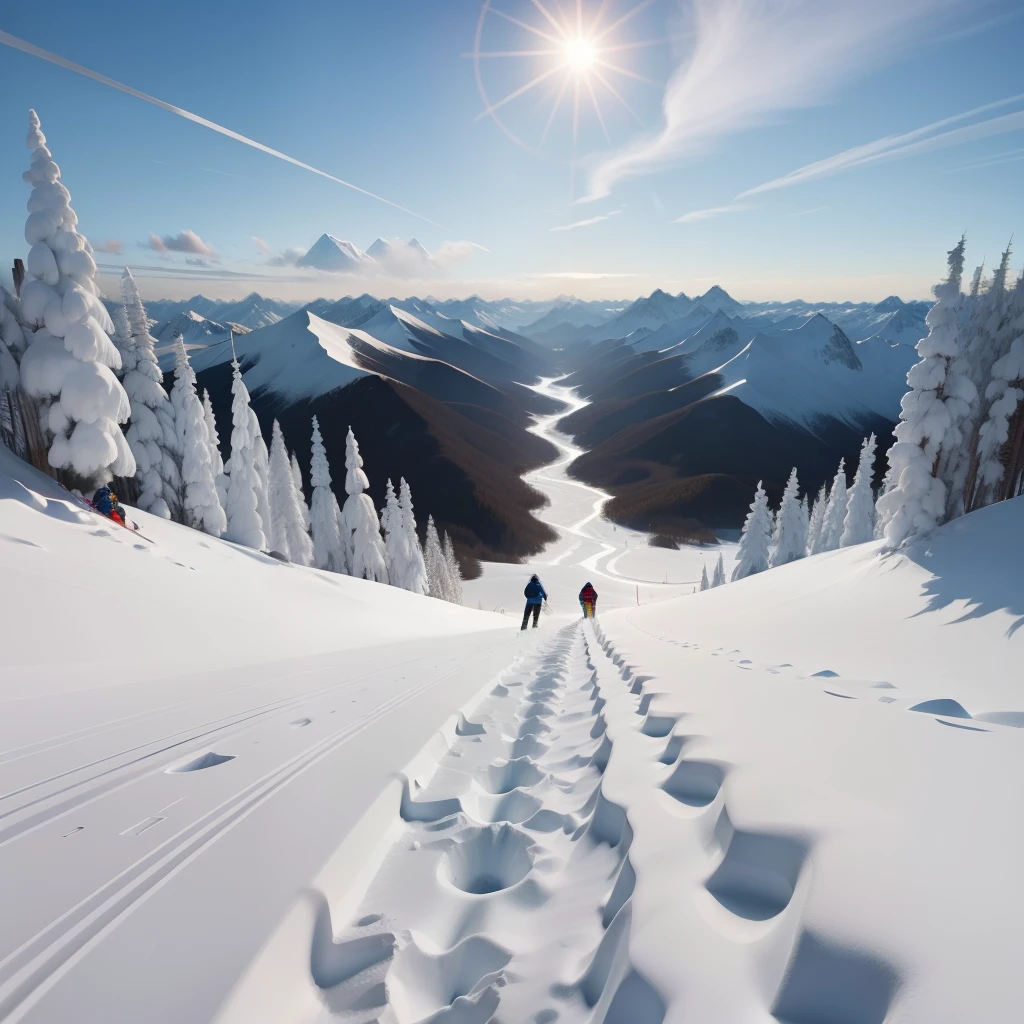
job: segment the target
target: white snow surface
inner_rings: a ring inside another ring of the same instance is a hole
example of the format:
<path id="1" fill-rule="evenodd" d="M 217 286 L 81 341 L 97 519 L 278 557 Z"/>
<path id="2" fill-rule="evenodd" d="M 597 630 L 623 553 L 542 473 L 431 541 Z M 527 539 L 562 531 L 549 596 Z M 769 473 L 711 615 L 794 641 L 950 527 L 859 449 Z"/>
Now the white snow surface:
<path id="1" fill-rule="evenodd" d="M 1024 823 L 1018 787 L 1024 763 L 1022 498 L 973 513 L 901 553 L 885 554 L 876 542 L 809 557 L 700 594 L 691 593 L 718 550 L 663 551 L 600 518 L 604 495 L 563 475 L 574 451 L 548 418 L 535 428 L 560 444 L 559 462 L 529 476 L 551 499 L 543 513 L 560 538 L 528 566 L 485 565 L 483 578 L 465 584 L 467 605 L 503 606 L 512 619 L 460 608 L 390 587 L 293 566 L 132 510 L 140 535 L 75 509 L 52 482 L 0 449 L 0 555 L 6 576 L 0 730 L 0 880 L 0 1018 L 38 1022 L 186 1021 L 379 1024 L 521 1022 L 952 1024 L 1017 1020 L 1024 898 L 1018 870 Z M 536 570 L 551 597 L 540 630 L 520 635 L 521 589 Z M 597 623 L 579 623 L 575 593 L 589 579 L 600 593 Z"/>

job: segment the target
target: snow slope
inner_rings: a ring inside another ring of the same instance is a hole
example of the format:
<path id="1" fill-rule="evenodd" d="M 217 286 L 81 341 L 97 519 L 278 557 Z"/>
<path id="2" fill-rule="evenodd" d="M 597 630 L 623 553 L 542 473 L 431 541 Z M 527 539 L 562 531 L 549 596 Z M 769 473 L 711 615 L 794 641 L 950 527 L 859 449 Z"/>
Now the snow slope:
<path id="1" fill-rule="evenodd" d="M 6 1021 L 208 1021 L 295 895 L 317 872 L 410 757 L 458 706 L 511 661 L 514 635 L 504 620 L 384 586 L 295 566 L 131 510 L 142 530 L 137 534 L 77 508 L 55 484 L 0 448 L 0 561 L 3 567 L 5 641 L 0 659 L 0 1017 Z"/>
<path id="2" fill-rule="evenodd" d="M 631 684 L 652 734 L 666 734 L 662 766 L 654 741 L 622 798 L 635 837 L 629 854 L 636 871 L 631 961 L 667 1006 L 666 1021 L 721 1021 L 1010 1022 L 1020 1015 L 1016 967 L 1024 951 L 1018 857 L 1024 837 L 1024 815 L 1017 794 L 1024 761 L 1024 702 L 1019 667 L 1024 648 L 1024 604 L 1018 584 L 1024 560 L 1018 540 L 1024 520 L 1024 503 L 1019 499 L 959 519 L 905 554 L 882 557 L 875 543 L 810 558 L 701 595 L 605 617 L 606 649 Z"/>
<path id="3" fill-rule="evenodd" d="M 964 520 L 907 553 L 882 559 L 874 543 L 805 560 L 702 594 L 603 614 L 598 623 L 564 625 L 469 703 L 396 784 L 391 829 L 376 827 L 382 843 L 366 876 L 353 887 L 344 853 L 327 865 L 293 906 L 222 1009 L 217 1024 L 242 1024 L 264 1013 L 281 1024 L 531 1021 L 705 1024 L 734 1021 L 941 1024 L 1017 1020 L 1024 895 L 1018 880 L 1024 815 L 1017 797 L 1024 744 L 1024 695 L 1008 671 L 1022 656 L 1024 608 L 1015 585 L 1024 564 L 1018 544 L 1024 501 Z M 977 572 L 996 552 L 1013 554 L 997 571 Z"/>
<path id="4" fill-rule="evenodd" d="M 714 361 L 715 351 L 696 352 L 694 356 L 694 371 L 716 372 L 724 381 L 720 393 L 729 392 L 770 419 L 787 420 L 812 429 L 818 421 L 830 416 L 855 427 L 879 418 L 892 422 L 898 417 L 901 399 L 906 390 L 906 373 L 918 359 L 914 348 L 876 338 L 853 344 L 837 326 L 818 314 L 794 330 L 757 334 L 739 353 L 716 368 L 705 365 Z"/>

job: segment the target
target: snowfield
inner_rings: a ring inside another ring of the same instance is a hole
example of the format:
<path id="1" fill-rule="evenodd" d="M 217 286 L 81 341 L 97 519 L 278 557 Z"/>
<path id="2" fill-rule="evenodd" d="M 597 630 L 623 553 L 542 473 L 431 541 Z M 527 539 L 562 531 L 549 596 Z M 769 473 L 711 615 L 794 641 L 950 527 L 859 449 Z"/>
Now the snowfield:
<path id="1" fill-rule="evenodd" d="M 529 476 L 551 499 L 541 514 L 561 536 L 528 566 L 486 564 L 482 578 L 466 584 L 466 609 L 363 581 L 293 566 L 137 512 L 138 535 L 73 506 L 54 484 L 0 449 L 0 553 L 5 577 L 0 687 L 0 1019 L 31 1022 L 345 1024 L 576 1024 L 1001 1024 L 1019 1020 L 1024 902 L 1019 863 L 1024 841 L 1023 547 L 1024 498 L 961 518 L 900 555 L 869 544 L 811 557 L 702 594 L 691 591 L 719 551 L 666 551 L 600 518 L 602 493 L 564 477 L 574 451 L 549 418 L 535 428 L 560 445 L 561 459 Z M 551 595 L 541 630 L 519 635 L 522 586 L 536 570 Z M 588 578 L 600 593 L 598 621 L 580 624 L 575 594 Z M 736 549 L 723 544 L 727 574 Z"/>

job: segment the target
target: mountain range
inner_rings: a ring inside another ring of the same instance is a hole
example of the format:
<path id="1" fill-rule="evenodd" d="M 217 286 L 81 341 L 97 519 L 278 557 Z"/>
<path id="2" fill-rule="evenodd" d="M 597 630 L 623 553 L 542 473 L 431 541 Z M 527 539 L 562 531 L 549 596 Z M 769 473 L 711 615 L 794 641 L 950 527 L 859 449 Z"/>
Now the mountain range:
<path id="1" fill-rule="evenodd" d="M 777 498 L 792 466 L 797 465 L 804 488 L 815 491 L 844 457 L 851 476 L 862 437 L 873 430 L 886 451 L 918 340 L 926 334 L 926 305 L 891 296 L 880 303 L 740 303 L 718 285 L 695 297 L 658 290 L 632 302 L 591 302 L 564 296 L 546 303 L 503 300 L 380 299 L 368 294 L 302 304 L 279 302 L 254 293 L 232 304 L 197 296 L 185 303 L 150 303 L 150 314 L 168 318 L 155 327 L 165 370 L 173 369 L 172 336 L 183 332 L 202 386 L 209 387 L 219 419 L 230 415 L 229 330 L 265 432 L 276 416 L 307 467 L 309 417 L 316 412 L 330 451 L 341 453 L 349 423 L 378 468 L 369 474 L 378 506 L 387 477 L 407 476 L 422 507 L 450 531 L 464 560 L 521 557 L 540 549 L 550 533 L 532 514 L 542 500 L 519 477 L 555 454 L 528 429 L 533 416 L 555 412 L 558 406 L 529 387 L 541 378 L 558 376 L 591 402 L 560 425 L 584 450 L 569 472 L 613 494 L 606 512 L 620 522 L 674 539 L 739 528 L 758 479 Z"/>

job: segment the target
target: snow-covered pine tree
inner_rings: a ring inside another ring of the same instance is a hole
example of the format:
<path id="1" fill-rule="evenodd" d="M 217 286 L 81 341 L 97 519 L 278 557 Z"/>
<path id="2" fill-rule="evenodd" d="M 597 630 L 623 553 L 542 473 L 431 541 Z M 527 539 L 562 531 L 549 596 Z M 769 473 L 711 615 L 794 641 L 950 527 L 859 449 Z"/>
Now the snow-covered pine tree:
<path id="1" fill-rule="evenodd" d="M 258 480 L 257 495 L 257 508 L 264 526 L 264 532 L 266 537 L 272 528 L 272 512 L 269 500 L 269 451 L 263 438 L 260 425 L 255 412 L 250 406 L 249 410 L 254 442 L 253 446 L 254 456 L 254 463 Z"/>
<path id="2" fill-rule="evenodd" d="M 208 391 L 204 389 L 202 401 L 207 428 L 207 433 L 210 449 L 211 464 L 214 471 L 217 490 L 222 506 L 226 503 L 227 491 L 227 479 L 223 460 L 220 449 L 220 441 L 213 408 Z"/>
<path id="3" fill-rule="evenodd" d="M 310 521 L 309 508 L 305 501 L 302 473 L 296 454 L 292 452 L 290 462 L 291 470 L 304 530 L 308 533 L 310 529 Z"/>
<path id="4" fill-rule="evenodd" d="M 181 421 L 182 451 L 182 503 L 183 521 L 186 525 L 216 537 L 222 536 L 227 528 L 227 519 L 217 492 L 215 475 L 211 460 L 205 413 L 196 390 L 196 379 L 189 362 L 181 336 L 177 339 L 175 391 L 178 395 Z"/>
<path id="5" fill-rule="evenodd" d="M 20 376 L 19 364 L 26 342 L 26 336 L 21 324 L 20 301 L 0 285 L 0 428 L 4 441 L 15 453 L 24 458 L 28 457 L 27 444 L 24 435 L 20 400 L 19 396 Z"/>
<path id="6" fill-rule="evenodd" d="M 110 314 L 114 329 L 111 338 L 121 358 L 121 369 L 118 375 L 120 380 L 130 370 L 135 368 L 134 343 L 123 297 L 121 301 L 115 302 Z"/>
<path id="7" fill-rule="evenodd" d="M 767 496 L 760 480 L 751 506 L 743 527 L 737 552 L 737 560 L 732 575 L 732 580 L 737 581 L 769 568 L 772 522 Z"/>
<path id="8" fill-rule="evenodd" d="M 403 551 L 405 562 L 403 577 L 403 587 L 411 592 L 424 595 L 428 593 L 428 581 L 422 548 L 417 533 L 411 491 L 406 480 L 402 477 L 400 484 L 401 527 L 403 539 Z"/>
<path id="9" fill-rule="evenodd" d="M 776 520 L 774 534 L 774 549 L 771 557 L 770 566 L 775 567 L 805 557 L 807 545 L 807 525 L 800 502 L 797 471 L 794 467 L 787 483 Z"/>
<path id="10" fill-rule="evenodd" d="M 297 493 L 290 460 L 279 423 L 275 418 L 273 425 L 269 472 L 269 501 L 271 509 L 271 534 L 269 539 L 272 548 L 287 557 L 291 562 L 301 565 L 311 565 L 313 558 L 312 542 L 304 524 L 301 501 Z"/>
<path id="11" fill-rule="evenodd" d="M 137 462 L 138 507 L 155 515 L 183 521 L 181 466 L 184 442 L 177 412 L 163 385 L 163 377 L 154 350 L 155 341 L 150 332 L 150 324 L 135 281 L 127 266 L 121 277 L 122 301 L 129 339 L 120 345 L 124 368 L 123 385 L 131 403 L 131 420 L 126 436 Z"/>
<path id="12" fill-rule="evenodd" d="M 1015 496 L 1020 489 L 1019 478 L 1024 462 L 1024 274 L 1011 292 L 1005 288 L 1010 252 L 1009 246 L 1004 253 L 988 299 L 993 309 L 994 337 L 985 355 L 985 377 L 977 431 L 976 470 L 968 507 L 975 508 Z"/>
<path id="13" fill-rule="evenodd" d="M 381 526 L 385 539 L 386 560 L 390 585 L 405 589 L 405 580 L 406 564 L 404 532 L 402 526 L 402 510 L 391 480 L 387 479 L 385 505 L 381 511 L 380 518 Z"/>
<path id="14" fill-rule="evenodd" d="M 444 534 L 443 549 L 445 561 L 447 567 L 448 601 L 454 604 L 462 605 L 464 600 L 461 568 L 455 554 L 454 547 L 448 532 Z"/>
<path id="15" fill-rule="evenodd" d="M 386 554 L 377 513 L 369 494 L 364 493 L 370 485 L 365 473 L 357 442 L 350 427 L 346 439 L 346 475 L 345 486 L 347 497 L 341 513 L 340 527 L 350 575 L 382 583 L 389 583 Z"/>
<path id="16" fill-rule="evenodd" d="M 347 572 L 347 568 L 340 530 L 340 512 L 331 487 L 332 482 L 327 458 L 317 419 L 313 415 L 312 424 L 311 468 L 310 476 L 312 491 L 310 522 L 315 568 L 341 573 Z"/>
<path id="17" fill-rule="evenodd" d="M 449 600 L 449 589 L 447 579 L 447 566 L 440 540 L 432 515 L 427 517 L 426 542 L 424 548 L 424 558 L 427 574 L 429 596 L 442 600 Z"/>
<path id="18" fill-rule="evenodd" d="M 831 551 L 839 548 L 842 535 L 848 497 L 845 469 L 845 459 L 841 459 L 831 487 L 822 522 L 817 551 Z"/>
<path id="19" fill-rule="evenodd" d="M 261 482 L 256 462 L 256 435 L 254 431 L 255 417 L 252 413 L 248 391 L 244 383 L 238 361 L 233 359 L 231 452 L 228 465 L 228 487 L 226 507 L 227 523 L 226 539 L 260 550 L 267 546 L 264 524 L 259 512 Z"/>
<path id="20" fill-rule="evenodd" d="M 702 569 L 701 579 L 699 589 L 702 592 L 707 591 L 710 587 L 706 566 L 704 562 Z"/>
<path id="21" fill-rule="evenodd" d="M 813 502 L 809 515 L 807 553 L 814 554 L 820 552 L 821 530 L 828 499 L 828 493 L 826 485 L 822 484 Z"/>
<path id="22" fill-rule="evenodd" d="M 873 540 L 875 527 L 875 501 L 873 491 L 873 480 L 876 444 L 876 436 L 872 433 L 863 443 L 853 485 L 849 492 L 840 544 L 841 548 Z"/>
<path id="23" fill-rule="evenodd" d="M 87 239 L 76 230 L 77 217 L 71 207 L 69 193 L 60 180 L 60 170 L 52 158 L 35 111 L 31 111 L 27 145 L 32 152 L 31 165 L 23 178 L 33 186 L 24 236 L 31 247 L 26 263 L 27 278 L 20 299 L 25 324 L 37 328 L 22 359 L 20 370 L 22 387 L 36 402 L 47 445 L 49 467 L 69 473 L 87 489 L 110 480 L 113 476 L 132 477 L 136 473 L 135 459 L 120 427 L 130 416 L 130 400 L 113 372 L 120 369 L 120 357 L 109 336 L 114 327 L 99 297 L 95 281 L 96 268 Z"/>
<path id="24" fill-rule="evenodd" d="M 714 588 L 726 584 L 727 581 L 724 564 L 724 558 L 720 552 L 715 566 L 711 583 L 711 587 Z"/>
<path id="25" fill-rule="evenodd" d="M 961 369 L 963 310 L 964 298 L 961 293 L 965 243 L 963 238 L 948 254 L 948 278 L 935 289 L 936 302 L 925 317 L 930 333 L 916 345 L 921 359 L 907 374 L 908 392 L 903 398 L 901 417 L 893 433 L 897 440 L 888 452 L 890 489 L 878 499 L 876 507 L 886 541 L 894 547 L 937 526 L 946 516 L 947 488 L 936 474 L 946 446 L 964 443 L 962 428 L 976 395 L 976 387 Z"/>

